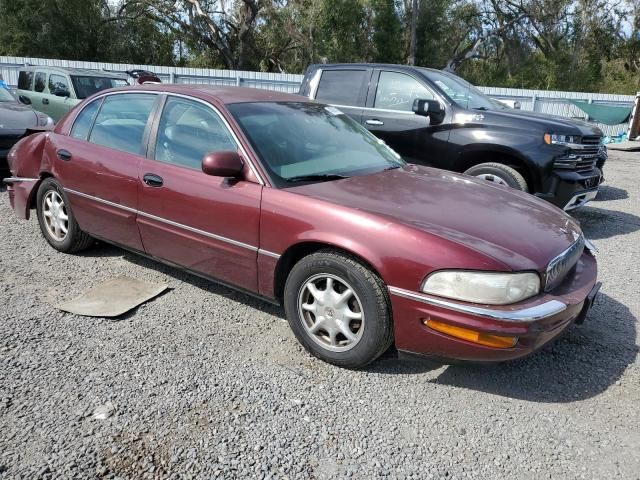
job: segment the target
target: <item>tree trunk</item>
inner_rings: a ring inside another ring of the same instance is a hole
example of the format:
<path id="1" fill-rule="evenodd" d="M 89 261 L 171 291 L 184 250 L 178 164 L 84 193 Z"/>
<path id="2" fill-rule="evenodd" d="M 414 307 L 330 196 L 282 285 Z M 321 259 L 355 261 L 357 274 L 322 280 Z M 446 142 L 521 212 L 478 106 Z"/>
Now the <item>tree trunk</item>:
<path id="1" fill-rule="evenodd" d="M 409 56 L 407 60 L 408 65 L 415 65 L 416 51 L 417 47 L 416 42 L 417 44 L 416 34 L 417 28 L 418 6 L 418 0 L 412 0 L 411 24 L 410 41 Z"/>

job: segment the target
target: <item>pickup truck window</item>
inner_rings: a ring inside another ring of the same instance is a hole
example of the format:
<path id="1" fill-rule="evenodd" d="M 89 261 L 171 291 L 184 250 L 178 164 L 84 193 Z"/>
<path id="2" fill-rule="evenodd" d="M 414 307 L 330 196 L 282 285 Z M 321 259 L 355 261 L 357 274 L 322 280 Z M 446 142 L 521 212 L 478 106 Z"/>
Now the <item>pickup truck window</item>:
<path id="1" fill-rule="evenodd" d="M 358 94 L 366 73 L 366 70 L 327 70 L 322 72 L 322 74 L 316 94 L 316 100 L 331 104 L 350 106 L 356 106 L 357 102 Z"/>
<path id="2" fill-rule="evenodd" d="M 414 99 L 435 99 L 434 95 L 424 86 L 415 79 L 408 75 L 402 73 L 382 71 L 380 75 L 374 104 L 374 108 L 386 109 L 404 111 L 412 111 L 412 107 Z"/>

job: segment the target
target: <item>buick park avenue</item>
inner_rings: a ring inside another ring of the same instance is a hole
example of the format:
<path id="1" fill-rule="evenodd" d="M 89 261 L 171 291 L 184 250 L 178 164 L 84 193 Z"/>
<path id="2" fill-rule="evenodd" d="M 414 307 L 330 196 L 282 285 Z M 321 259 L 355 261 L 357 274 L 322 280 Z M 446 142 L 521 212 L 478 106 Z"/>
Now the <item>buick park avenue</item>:
<path id="1" fill-rule="evenodd" d="M 6 180 L 11 204 L 19 218 L 28 218 L 34 209 L 44 238 L 58 252 L 73 253 L 90 247 L 96 238 L 283 305 L 290 325 L 299 342 L 316 357 L 339 366 L 358 368 L 370 363 L 393 345 L 399 351 L 457 360 L 498 361 L 518 358 L 537 350 L 573 324 L 583 322 L 598 288 L 596 262 L 589 242 L 574 219 L 547 202 L 511 188 L 451 172 L 405 163 L 395 151 L 337 108 L 296 96 L 254 89 L 171 85 L 151 85 L 102 91 L 81 103 L 60 121 L 52 132 L 33 134 L 17 143 L 8 155 L 12 176 Z"/>

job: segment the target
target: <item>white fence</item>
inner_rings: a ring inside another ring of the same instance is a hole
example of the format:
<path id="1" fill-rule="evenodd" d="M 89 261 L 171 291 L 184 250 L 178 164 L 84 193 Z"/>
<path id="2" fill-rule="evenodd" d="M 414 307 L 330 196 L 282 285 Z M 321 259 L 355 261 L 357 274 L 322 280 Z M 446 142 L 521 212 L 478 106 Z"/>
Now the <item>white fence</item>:
<path id="1" fill-rule="evenodd" d="M 296 93 L 304 75 L 209 69 L 185 68 L 160 66 L 104 63 L 0 56 L 0 74 L 10 86 L 16 86 L 19 69 L 25 65 L 42 65 L 122 72 L 137 68 L 153 71 L 161 78 L 163 82 L 185 84 L 232 85 L 268 89 L 292 93 Z M 520 102 L 522 110 L 531 111 L 579 119 L 588 119 L 587 115 L 567 100 L 585 101 L 590 103 L 632 107 L 635 97 L 632 95 L 616 95 L 588 93 L 480 87 L 486 93 L 495 99 L 516 101 Z M 612 126 L 597 124 L 608 136 L 626 132 L 627 124 Z"/>

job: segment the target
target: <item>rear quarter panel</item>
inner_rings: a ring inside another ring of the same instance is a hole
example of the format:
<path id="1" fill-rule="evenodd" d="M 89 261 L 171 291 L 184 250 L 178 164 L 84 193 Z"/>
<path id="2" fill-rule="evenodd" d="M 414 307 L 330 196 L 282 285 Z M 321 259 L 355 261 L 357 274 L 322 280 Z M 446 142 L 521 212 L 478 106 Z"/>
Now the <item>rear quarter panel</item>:
<path id="1" fill-rule="evenodd" d="M 44 173 L 49 172 L 51 165 L 48 156 L 45 152 L 46 146 L 49 139 L 50 132 L 43 132 L 34 134 L 20 140 L 10 151 L 8 157 L 9 166 L 13 176 L 17 177 L 38 179 L 37 181 L 16 183 L 11 186 L 12 205 L 19 218 L 29 219 L 31 206 L 34 197 Z"/>

